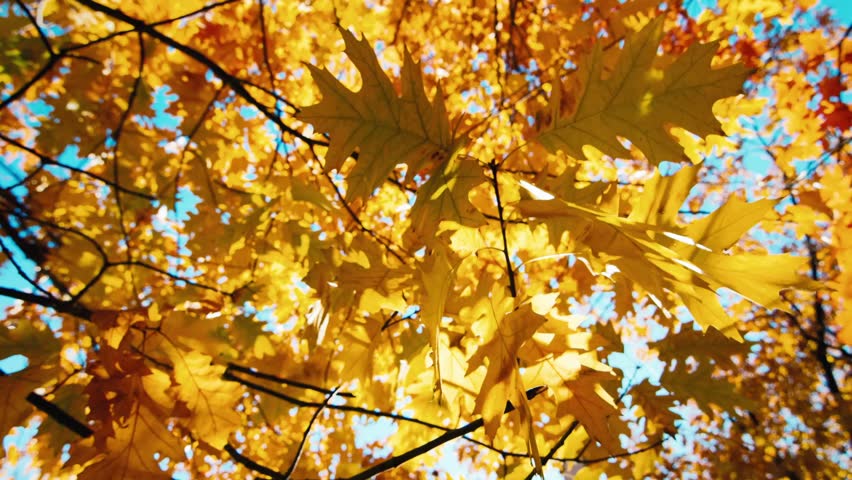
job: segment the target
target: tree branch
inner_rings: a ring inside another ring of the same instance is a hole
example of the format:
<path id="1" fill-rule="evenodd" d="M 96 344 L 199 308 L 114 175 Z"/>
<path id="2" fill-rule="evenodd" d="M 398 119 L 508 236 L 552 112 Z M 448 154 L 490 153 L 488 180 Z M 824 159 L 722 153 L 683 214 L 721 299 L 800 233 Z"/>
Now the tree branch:
<path id="1" fill-rule="evenodd" d="M 119 184 L 101 176 L 83 169 L 62 163 L 16 140 L 11 138 L 0 132 L 0 139 L 38 158 L 42 163 L 57 166 L 79 174 L 84 175 L 101 182 L 111 187 L 124 193 L 140 197 L 152 201 L 158 200 L 155 196 L 145 193 L 126 188 Z"/>
<path id="2" fill-rule="evenodd" d="M 91 0 L 75 0 L 79 3 L 95 11 L 103 13 L 113 18 L 121 21 L 175 49 L 195 60 L 209 69 L 226 84 L 238 95 L 255 107 L 268 119 L 278 126 L 281 130 L 288 133 L 310 145 L 327 145 L 327 142 L 312 139 L 284 123 L 277 115 L 253 96 L 245 87 L 242 81 L 238 78 L 224 70 L 221 66 L 199 51 L 187 46 L 160 32 L 150 25 L 141 20 L 130 16 L 121 11 Z"/>
<path id="3" fill-rule="evenodd" d="M 36 408 L 46 414 L 52 419 L 73 432 L 83 438 L 87 438 L 93 435 L 93 431 L 86 425 L 76 419 L 56 405 L 35 392 L 30 392 L 26 398 L 27 402 L 31 404 Z"/>
<path id="4" fill-rule="evenodd" d="M 87 320 L 91 318 L 92 312 L 83 306 L 67 302 L 51 297 L 45 297 L 0 286 L 0 295 L 24 301 L 30 303 L 35 304 L 49 308 L 61 313 L 66 313 Z"/>
<path id="5" fill-rule="evenodd" d="M 348 480 L 365 480 L 398 466 L 443 444 L 472 432 L 480 428 L 484 425 L 484 420 L 480 418 L 458 428 L 448 431 L 432 440 L 410 450 L 398 456 L 394 456 L 354 476 L 348 478 Z M 536 387 L 531 389 L 527 390 L 526 395 L 528 399 L 534 398 L 546 390 L 546 387 Z M 507 402 L 504 413 L 508 413 L 516 409 L 511 403 Z"/>
<path id="6" fill-rule="evenodd" d="M 26 82 L 14 92 L 0 102 L 0 110 L 4 109 L 12 103 L 16 101 L 21 97 L 37 82 L 51 71 L 54 66 L 55 66 L 63 56 L 57 55 L 49 57 L 48 61 Z"/>
<path id="7" fill-rule="evenodd" d="M 334 394 L 341 397 L 354 398 L 354 394 L 347 392 L 339 392 L 335 389 L 329 390 L 309 384 L 258 371 L 255 369 L 236 364 L 231 362 L 227 364 L 227 368 L 232 370 L 266 380 L 293 387 L 319 392 L 328 395 Z"/>
<path id="8" fill-rule="evenodd" d="M 282 480 L 286 477 L 284 477 L 276 471 L 258 463 L 242 454 L 238 452 L 236 448 L 229 443 L 223 449 L 238 463 L 250 469 L 251 470 L 269 477 L 276 480 Z"/>
<path id="9" fill-rule="evenodd" d="M 513 298 L 517 296 L 517 290 L 515 280 L 515 276 L 510 256 L 508 246 L 506 230 L 506 223 L 504 217 L 504 209 L 501 200 L 497 176 L 499 167 L 495 158 L 488 165 L 492 175 L 491 179 L 495 194 L 502 238 L 504 258 L 506 266 L 505 266 L 508 278 L 510 294 Z"/>
<path id="10" fill-rule="evenodd" d="M 575 420 L 569 425 L 568 428 L 545 456 L 541 458 L 542 467 L 552 460 L 558 449 L 562 447 L 567 439 L 576 429 L 580 425 L 579 421 Z M 535 475 L 535 471 L 531 471 L 525 480 L 531 480 Z"/>
<path id="11" fill-rule="evenodd" d="M 322 405 L 314 412 L 303 434 L 295 455 L 290 465 L 283 475 L 284 478 L 289 479 L 296 467 L 303 451 L 304 445 L 309 435 L 312 426 L 322 411 L 326 407 L 337 392 L 337 388 L 335 388 L 326 397 Z"/>

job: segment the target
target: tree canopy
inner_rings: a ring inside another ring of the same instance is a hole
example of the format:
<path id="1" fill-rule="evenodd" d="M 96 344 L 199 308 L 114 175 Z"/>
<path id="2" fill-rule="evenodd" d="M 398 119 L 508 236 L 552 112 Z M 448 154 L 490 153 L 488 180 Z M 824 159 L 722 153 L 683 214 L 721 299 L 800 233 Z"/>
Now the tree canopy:
<path id="1" fill-rule="evenodd" d="M 416 478 L 461 476 L 615 478 L 839 478 L 852 469 L 849 451 L 852 334 L 852 194 L 850 162 L 852 23 L 814 0 L 700 1 L 595 0 L 462 2 L 423 0 L 330 1 L 248 0 L 192 1 L 19 0 L 0 3 L 0 163 L 0 432 L 6 435 L 0 472 L 25 478 Z"/>

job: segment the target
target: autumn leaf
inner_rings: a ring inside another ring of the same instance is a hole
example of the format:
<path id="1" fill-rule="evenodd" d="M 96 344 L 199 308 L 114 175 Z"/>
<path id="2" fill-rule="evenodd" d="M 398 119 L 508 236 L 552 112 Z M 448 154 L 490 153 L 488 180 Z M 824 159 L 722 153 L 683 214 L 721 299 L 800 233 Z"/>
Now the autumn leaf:
<path id="1" fill-rule="evenodd" d="M 597 43 L 596 48 L 580 69 L 584 88 L 574 111 L 560 112 L 560 93 L 552 94 L 549 107 L 551 122 L 541 126 L 537 141 L 554 153 L 560 149 L 578 159 L 584 159 L 583 146 L 589 145 L 612 157 L 625 157 L 629 152 L 616 137 L 624 137 L 641 150 L 652 164 L 658 165 L 662 160 L 679 161 L 683 150 L 667 131 L 668 125 L 676 125 L 702 137 L 712 134 L 721 134 L 720 125 L 712 113 L 712 106 L 716 100 L 738 94 L 749 73 L 742 65 L 711 69 L 711 61 L 718 47 L 717 43 L 693 45 L 669 66 L 660 68 L 657 53 L 663 29 L 663 17 L 658 17 L 639 32 L 628 38 L 614 71 L 604 79 L 605 62 L 601 42 Z"/>
<path id="2" fill-rule="evenodd" d="M 195 351 L 185 352 L 174 350 L 171 354 L 175 370 L 174 377 L 177 385 L 172 388 L 177 398 L 183 402 L 190 415 L 186 422 L 188 427 L 199 433 L 199 439 L 217 448 L 223 447 L 227 442 L 230 435 L 241 424 L 242 416 L 234 409 L 241 395 L 239 385 L 221 379 L 226 368 L 211 364 L 212 358 Z"/>
<path id="3" fill-rule="evenodd" d="M 487 372 L 478 396 L 475 411 L 482 414 L 485 421 L 486 434 L 493 437 L 496 432 L 507 401 L 517 406 L 522 404 L 521 397 L 525 397 L 525 388 L 518 372 L 516 358 L 518 350 L 531 337 L 538 327 L 545 323 L 546 319 L 533 311 L 531 304 L 527 303 L 504 316 L 500 314 L 496 317 L 482 319 L 484 341 L 468 361 L 469 366 L 468 375 L 485 360 L 488 361 Z"/>
<path id="4" fill-rule="evenodd" d="M 711 412 L 714 405 L 726 411 L 733 411 L 737 406 L 751 410 L 757 406 L 756 402 L 738 391 L 735 386 L 723 378 L 713 378 L 713 366 L 703 364 L 694 371 L 688 371 L 682 367 L 672 371 L 664 372 L 660 382 L 672 391 L 673 396 L 683 402 L 691 398 L 695 400 L 700 408 L 706 412 Z"/>
<path id="5" fill-rule="evenodd" d="M 442 382 L 440 342 L 440 329 L 447 297 L 452 287 L 454 269 L 450 263 L 446 251 L 442 248 L 437 248 L 420 268 L 420 277 L 423 287 L 423 298 L 420 317 L 425 327 L 427 338 L 432 351 L 435 376 L 434 380 L 435 388 L 440 393 L 443 387 Z"/>
<path id="6" fill-rule="evenodd" d="M 590 370 L 586 369 L 575 378 L 565 383 L 570 393 L 566 401 L 560 403 L 558 411 L 560 415 L 570 414 L 583 425 L 590 437 L 599 442 L 607 451 L 614 452 L 619 448 L 618 431 L 613 429 L 614 421 L 618 413 L 615 401 L 602 385 L 612 380 L 611 372 Z"/>
<path id="7" fill-rule="evenodd" d="M 470 190 L 485 181 L 482 167 L 472 158 L 461 156 L 455 156 L 447 162 L 418 190 L 417 197 L 411 211 L 412 230 L 419 240 L 430 234 L 439 234 L 445 230 L 455 229 L 460 226 L 477 227 L 486 223 L 483 214 L 467 199 Z"/>
<path id="8" fill-rule="evenodd" d="M 133 408 L 125 426 L 116 430 L 115 435 L 107 438 L 105 447 L 96 447 L 92 438 L 79 443 L 71 458 L 85 467 L 80 479 L 98 479 L 106 477 L 119 479 L 158 478 L 168 479 L 172 476 L 160 467 L 167 457 L 173 463 L 184 459 L 183 443 L 162 421 L 162 412 L 155 409 L 151 405 L 139 404 Z"/>
<path id="9" fill-rule="evenodd" d="M 0 472 L 49 478 L 411 478 L 449 473 L 459 476 L 691 477 L 726 478 L 746 472 L 757 478 L 848 477 L 848 359 L 852 337 L 852 196 L 847 88 L 852 43 L 843 13 L 812 0 L 691 2 L 614 1 L 504 2 L 303 2 L 112 2 L 76 0 L 72 9 L 59 2 L 14 2 L 0 13 L 0 411 L 2 433 L 10 432 Z"/>
<path id="10" fill-rule="evenodd" d="M 702 363 L 711 362 L 730 368 L 736 368 L 732 360 L 733 356 L 743 356 L 748 352 L 747 344 L 737 342 L 723 334 L 714 328 L 709 328 L 703 333 L 690 328 L 685 328 L 680 333 L 667 335 L 665 342 L 656 342 L 649 344 L 659 352 L 660 359 L 669 362 L 675 359 L 684 360 L 687 355 Z"/>
<path id="11" fill-rule="evenodd" d="M 367 197 L 382 183 L 397 164 L 406 163 L 411 174 L 446 162 L 464 141 L 451 132 L 440 85 L 437 89 L 434 100 L 430 101 L 426 95 L 419 66 L 406 50 L 401 74 L 402 95 L 398 96 L 390 80 L 382 70 L 378 60 L 366 38 L 359 40 L 350 32 L 341 28 L 340 32 L 346 44 L 345 52 L 361 73 L 362 86 L 358 92 L 352 92 L 326 70 L 307 65 L 323 95 L 323 102 L 304 108 L 297 117 L 314 124 L 318 129 L 329 133 L 331 139 L 326 158 L 326 170 L 340 169 L 345 159 L 359 147 L 358 160 L 348 176 L 347 200 Z"/>
<path id="12" fill-rule="evenodd" d="M 27 366 L 18 372 L 0 374 L 0 388 L 2 388 L 3 408 L 0 414 L 0 431 L 7 432 L 13 427 L 21 424 L 34 409 L 26 400 L 27 395 L 32 391 L 50 382 L 58 370 L 59 342 L 49 329 L 38 329 L 30 322 L 21 322 L 11 328 L 7 325 L 0 326 L 0 357 L 7 358 L 16 355 L 25 355 L 27 359 Z"/>
<path id="13" fill-rule="evenodd" d="M 50 401 L 56 406 L 76 420 L 80 420 L 85 418 L 85 410 L 88 405 L 88 399 L 84 391 L 85 386 L 80 384 L 71 384 L 69 385 L 63 385 L 58 391 L 54 393 Z M 67 427 L 52 419 L 49 418 L 44 420 L 39 430 L 50 436 L 50 446 L 55 452 L 60 453 L 65 446 L 78 440 L 78 434 Z"/>

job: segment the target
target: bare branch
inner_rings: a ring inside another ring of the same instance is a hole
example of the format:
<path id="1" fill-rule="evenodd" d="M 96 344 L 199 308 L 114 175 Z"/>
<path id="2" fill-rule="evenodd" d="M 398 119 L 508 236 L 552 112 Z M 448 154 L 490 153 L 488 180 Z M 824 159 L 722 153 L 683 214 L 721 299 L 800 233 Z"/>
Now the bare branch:
<path id="1" fill-rule="evenodd" d="M 387 460 L 376 465 L 354 476 L 351 477 L 347 480 L 366 480 L 378 474 L 396 467 L 443 444 L 472 432 L 480 428 L 484 425 L 484 420 L 480 418 L 461 427 L 446 432 L 440 436 L 434 439 L 397 456 L 393 456 Z M 530 400 L 546 390 L 546 388 L 538 387 L 527 390 L 526 395 Z M 512 404 L 507 402 L 504 413 L 512 412 L 515 408 Z"/>
<path id="2" fill-rule="evenodd" d="M 351 398 L 355 398 L 354 394 L 347 392 L 340 392 L 335 389 L 329 390 L 309 384 L 289 379 L 266 373 L 260 372 L 254 369 L 233 363 L 228 363 L 227 368 L 259 378 L 288 386 L 295 387 L 318 392 L 329 395 L 335 392 L 336 396 Z"/>
<path id="3" fill-rule="evenodd" d="M 49 401 L 42 396 L 34 392 L 30 392 L 26 398 L 27 402 L 46 414 L 52 419 L 81 437 L 86 438 L 92 436 L 94 432 L 86 425 L 79 421 L 55 404 Z"/>

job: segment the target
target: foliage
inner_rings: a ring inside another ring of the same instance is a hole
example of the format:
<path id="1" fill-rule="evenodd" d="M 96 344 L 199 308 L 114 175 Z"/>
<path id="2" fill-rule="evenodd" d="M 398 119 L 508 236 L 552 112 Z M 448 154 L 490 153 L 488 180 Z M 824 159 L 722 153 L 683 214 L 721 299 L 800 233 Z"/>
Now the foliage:
<path id="1" fill-rule="evenodd" d="M 850 31 L 810 1 L 719 2 L 704 11 L 689 2 L 614 1 L 379 2 L 115 2 L 59 0 L 2 4 L 0 135 L 4 172 L 0 201 L 4 317 L 0 323 L 0 358 L 27 358 L 1 376 L 3 433 L 38 424 L 35 442 L 5 449 L 4 472 L 27 465 L 48 477 L 111 478 L 233 478 L 424 477 L 433 470 L 462 469 L 522 478 L 557 470 L 580 478 L 665 476 L 839 478 L 852 467 L 848 451 L 852 281 L 848 82 Z"/>

